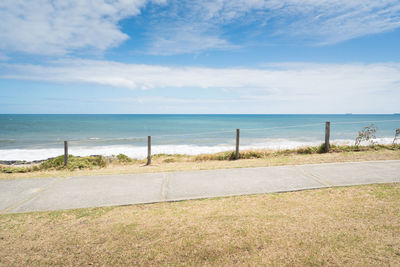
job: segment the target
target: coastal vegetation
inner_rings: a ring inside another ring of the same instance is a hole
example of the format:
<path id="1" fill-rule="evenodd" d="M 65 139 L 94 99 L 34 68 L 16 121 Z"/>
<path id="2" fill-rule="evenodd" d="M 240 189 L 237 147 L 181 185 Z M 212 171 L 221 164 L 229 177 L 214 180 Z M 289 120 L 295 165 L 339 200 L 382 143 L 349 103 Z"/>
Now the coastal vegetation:
<path id="1" fill-rule="evenodd" d="M 396 141 L 399 139 L 400 135 L 400 128 L 397 128 L 395 132 L 395 136 L 393 140 L 393 144 L 396 144 Z"/>
<path id="2" fill-rule="evenodd" d="M 365 127 L 360 131 L 359 130 L 358 135 L 355 141 L 355 146 L 359 146 L 363 141 L 366 142 L 370 143 L 372 146 L 375 142 L 376 136 L 377 127 L 373 124 L 370 125 Z"/>
<path id="3" fill-rule="evenodd" d="M 72 171 L 78 169 L 90 169 L 95 167 L 102 168 L 107 166 L 107 161 L 105 157 L 101 156 L 97 156 L 79 157 L 71 155 L 68 156 L 68 167 L 64 166 L 64 155 L 46 160 L 39 164 L 30 165 L 26 166 L 20 166 L 16 167 L 12 166 L 0 166 L 0 172 L 7 173 L 20 173 L 41 171 L 50 170 L 57 170 L 66 169 Z"/>
<path id="4" fill-rule="evenodd" d="M 273 151 L 274 150 L 256 150 L 244 151 L 239 154 L 239 159 L 245 159 L 264 158 L 289 155 L 298 154 L 321 154 L 325 153 L 325 145 L 321 144 L 320 146 L 314 146 L 302 147 L 295 149 L 289 149 Z M 393 150 L 392 151 L 400 150 L 400 144 L 385 145 L 379 144 L 373 144 L 368 146 L 350 145 L 330 145 L 330 153 L 356 152 L 367 151 Z M 195 161 L 210 160 L 235 160 L 235 152 L 220 152 L 222 153 L 211 154 L 207 154 L 199 155 L 194 158 Z"/>
<path id="5" fill-rule="evenodd" d="M 0 165 L 0 178 L 35 177 L 49 177 L 79 175 L 90 175 L 124 173 L 134 173 L 204 169 L 248 167 L 316 163 L 371 160 L 400 159 L 400 144 L 383 145 L 381 144 L 372 144 L 367 146 L 353 145 L 342 146 L 331 144 L 329 153 L 325 153 L 325 147 L 322 143 L 320 146 L 315 146 L 303 147 L 295 149 L 275 150 L 255 150 L 241 151 L 239 160 L 234 160 L 235 156 L 234 151 L 230 151 L 211 154 L 194 155 L 170 154 L 157 154 L 152 156 L 152 166 L 145 166 L 146 160 L 133 159 L 123 154 L 109 157 L 99 156 L 80 157 L 70 155 L 68 161 L 68 167 L 64 167 L 64 156 L 61 156 L 46 160 L 40 163 L 13 165 Z"/>
<path id="6" fill-rule="evenodd" d="M 282 193 L 265 194 L 139 205 L 14 214 L 0 214 L 0 266 L 168 266 L 319 266 L 323 265 L 336 266 L 400 266 L 400 183 L 322 189 Z"/>

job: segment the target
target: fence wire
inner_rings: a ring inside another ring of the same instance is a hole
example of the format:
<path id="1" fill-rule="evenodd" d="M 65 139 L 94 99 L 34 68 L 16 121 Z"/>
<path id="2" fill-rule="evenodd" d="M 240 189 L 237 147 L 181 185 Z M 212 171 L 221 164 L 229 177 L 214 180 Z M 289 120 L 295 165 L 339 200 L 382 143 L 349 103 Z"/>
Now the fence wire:
<path id="1" fill-rule="evenodd" d="M 372 123 L 389 122 L 400 122 L 400 120 L 381 120 L 377 121 L 366 121 L 350 122 L 331 122 L 331 126 L 333 124 L 337 125 L 340 124 L 353 124 L 368 123 Z"/>
<path id="2" fill-rule="evenodd" d="M 281 126 L 266 127 L 260 128 L 242 128 L 239 130 L 244 131 L 253 131 L 270 130 L 279 129 L 298 128 L 314 126 L 321 126 L 325 125 L 325 122 L 318 122 L 320 123 L 304 124 L 295 125 Z M 235 133 L 236 130 L 225 130 L 221 131 L 204 132 L 196 133 L 191 133 L 177 134 L 155 135 L 151 136 L 156 138 L 163 137 L 172 137 L 191 136 L 212 135 L 212 134 Z M 400 120 L 376 120 L 374 121 L 358 121 L 344 122 L 346 121 L 336 122 L 332 121 L 330 126 L 335 125 L 341 125 L 369 123 L 393 122 L 400 122 Z"/>
<path id="3" fill-rule="evenodd" d="M 318 123 L 302 124 L 282 126 L 277 126 L 257 128 L 241 128 L 240 131 L 243 132 L 253 132 L 260 131 L 281 129 L 300 128 L 316 126 L 321 126 L 325 125 L 325 122 L 320 122 Z M 231 130 L 213 131 L 208 132 L 188 133 L 165 134 L 157 135 L 158 134 L 152 135 L 153 138 L 174 137 L 197 136 L 202 136 L 223 134 L 230 133 L 235 133 L 236 129 Z M 331 121 L 331 126 L 340 125 L 360 124 L 367 123 L 372 123 L 395 122 L 400 122 L 400 120 L 370 120 L 366 121 L 338 121 L 340 122 Z M 126 142 L 130 140 L 134 142 L 145 142 L 147 137 L 139 136 L 134 136 L 132 137 L 121 138 L 116 141 L 122 141 L 123 138 Z M 77 139 L 73 139 L 68 142 L 75 143 L 79 143 L 84 141 L 88 141 L 94 143 L 99 142 L 110 141 L 114 140 L 108 140 L 104 139 L 94 140 L 89 139 L 81 140 Z M 55 145 L 59 143 L 58 142 L 53 142 L 49 144 Z"/>

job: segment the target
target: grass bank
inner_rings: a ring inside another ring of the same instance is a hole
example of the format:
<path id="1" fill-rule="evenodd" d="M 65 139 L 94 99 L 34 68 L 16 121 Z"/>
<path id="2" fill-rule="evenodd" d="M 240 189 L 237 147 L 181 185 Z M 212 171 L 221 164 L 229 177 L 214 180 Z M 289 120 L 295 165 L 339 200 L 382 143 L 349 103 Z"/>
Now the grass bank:
<path id="1" fill-rule="evenodd" d="M 324 189 L 274 194 L 269 194 L 130 206 L 0 215 L 0 266 L 82 266 L 86 265 L 103 266 L 153 266 L 157 265 L 188 266 L 317 266 L 321 265 L 340 266 L 400 266 L 400 184 L 382 184 L 374 185 Z"/>
<path id="2" fill-rule="evenodd" d="M 391 145 L 353 146 L 338 146 L 332 145 L 330 153 L 325 153 L 323 146 L 308 147 L 293 149 L 275 151 L 271 150 L 262 150 L 242 151 L 240 154 L 240 160 L 234 160 L 234 153 L 231 151 L 212 154 L 206 154 L 194 156 L 184 155 L 174 155 L 162 154 L 152 155 L 152 166 L 145 166 L 146 161 L 132 159 L 122 154 L 110 158 L 106 158 L 101 156 L 83 157 L 69 156 L 69 167 L 65 168 L 63 165 L 64 160 L 63 156 L 48 160 L 42 163 L 29 166 L 0 166 L 0 179 L 38 177 L 59 177 L 89 175 L 116 174 L 159 172 L 229 168 L 252 167 L 317 163 L 382 160 L 400 159 L 400 145 Z"/>

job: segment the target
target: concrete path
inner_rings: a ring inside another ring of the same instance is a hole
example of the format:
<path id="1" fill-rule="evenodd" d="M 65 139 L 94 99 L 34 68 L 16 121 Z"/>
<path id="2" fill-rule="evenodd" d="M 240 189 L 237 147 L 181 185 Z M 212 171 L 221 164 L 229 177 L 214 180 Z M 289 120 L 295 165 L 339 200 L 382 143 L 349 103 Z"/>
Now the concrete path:
<path id="1" fill-rule="evenodd" d="M 7 213 L 52 210 L 107 206 L 168 201 L 212 197 L 300 190 L 336 186 L 358 185 L 363 184 L 400 182 L 400 160 L 394 161 L 382 161 L 351 163 L 314 164 L 308 165 L 229 169 L 145 174 L 94 176 L 83 177 L 0 180 L 0 213 Z"/>

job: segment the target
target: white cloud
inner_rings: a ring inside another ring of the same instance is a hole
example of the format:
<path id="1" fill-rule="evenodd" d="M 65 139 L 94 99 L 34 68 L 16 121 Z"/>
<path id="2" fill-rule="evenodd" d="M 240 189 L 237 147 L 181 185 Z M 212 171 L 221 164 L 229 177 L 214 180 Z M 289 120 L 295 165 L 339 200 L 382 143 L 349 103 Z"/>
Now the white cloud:
<path id="1" fill-rule="evenodd" d="M 222 48 L 232 48 L 231 42 L 227 39 L 222 37 L 225 33 L 229 33 L 229 25 L 249 25 L 263 34 L 274 34 L 292 37 L 298 36 L 314 44 L 327 45 L 367 35 L 390 31 L 400 27 L 400 2 L 396 0 L 354 0 L 350 1 L 346 0 L 238 0 L 217 0 L 184 1 L 172 0 L 168 3 L 173 6 L 163 12 L 157 14 L 156 24 L 152 24 L 151 34 L 153 45 L 150 46 L 150 53 L 157 54 L 174 54 L 196 52 L 211 49 L 221 49 L 221 44 L 225 44 Z M 209 38 L 219 41 L 214 43 L 206 42 Z M 190 36 L 189 43 L 184 36 Z M 248 35 L 251 35 L 251 30 L 249 30 Z M 243 36 L 244 41 L 247 36 Z M 190 45 L 195 43 L 199 45 Z M 180 31 L 183 35 L 179 35 Z"/>
<path id="2" fill-rule="evenodd" d="M 296 62 L 268 64 L 260 68 L 217 68 L 195 67 L 173 67 L 154 65 L 129 64 L 105 61 L 83 60 L 70 60 L 58 61 L 43 65 L 0 63 L 0 79 L 14 79 L 65 83 L 93 84 L 145 91 L 137 92 L 132 91 L 132 98 L 122 97 L 116 93 L 114 98 L 106 100 L 111 103 L 120 102 L 124 112 L 133 112 L 131 107 L 135 106 L 135 112 L 167 112 L 242 113 L 324 113 L 356 112 L 373 113 L 398 112 L 398 99 L 400 99 L 400 63 L 354 64 L 317 64 Z"/>
<path id="3" fill-rule="evenodd" d="M 118 24 L 123 19 L 139 15 L 149 2 L 157 3 L 144 19 L 146 29 L 150 44 L 147 48 L 147 53 L 159 55 L 170 55 L 196 52 L 213 49 L 234 49 L 239 47 L 237 41 L 227 37 L 235 31 L 229 26 L 248 25 L 247 33 L 239 39 L 254 38 L 253 32 L 266 35 L 271 33 L 289 37 L 298 36 L 315 44 L 331 44 L 362 36 L 389 31 L 400 27 L 400 2 L 396 0 L 271 0 L 118 0 L 111 1 L 106 0 L 1 0 L 0 5 L 0 52 L 7 54 L 18 52 L 46 55 L 63 55 L 83 49 L 102 51 L 117 46 L 130 37 L 137 38 L 122 32 Z M 158 4 L 163 4 L 161 8 Z"/>
<path id="4" fill-rule="evenodd" d="M 376 1 L 372 0 L 362 1 L 364 0 L 356 0 L 354 1 L 309 1 L 308 7 L 300 9 L 297 5 L 298 13 L 301 17 L 290 23 L 288 29 L 290 34 L 307 36 L 312 38 L 320 45 L 331 44 L 363 36 L 390 31 L 400 27 L 400 2 L 391 0 Z"/>
<path id="5" fill-rule="evenodd" d="M 2 0 L 0 3 L 0 16 L 1 20 L 0 27 L 0 51 L 13 52 L 19 52 L 48 55 L 62 55 L 78 49 L 83 49 L 88 48 L 102 51 L 108 48 L 116 46 L 129 37 L 119 29 L 118 22 L 123 19 L 132 16 L 139 15 L 141 7 L 144 7 L 148 0 L 118 0 L 114 1 L 100 0 L 37 0 L 33 1 L 27 0 Z"/>
<path id="6" fill-rule="evenodd" d="M 399 89 L 400 75 L 400 63 L 362 64 L 322 64 L 300 63 L 282 63 L 268 64 L 261 68 L 216 68 L 194 67 L 171 67 L 155 65 L 131 64 L 106 61 L 72 59 L 56 61 L 46 65 L 0 63 L 0 69 L 3 73 L 0 78 L 7 79 L 22 79 L 59 82 L 91 83 L 132 89 L 171 88 L 211 88 L 235 90 L 246 90 L 267 91 L 271 93 L 284 95 L 288 93 L 303 94 L 318 94 L 322 93 L 333 94 L 339 89 L 351 93 L 362 93 L 393 89 Z"/>
<path id="7" fill-rule="evenodd" d="M 195 28 L 194 25 L 183 25 L 176 28 L 170 28 L 166 31 L 160 30 L 153 39 L 148 49 L 148 53 L 154 55 L 166 55 L 183 54 L 196 52 L 211 49 L 218 50 L 235 49 L 240 47 L 232 44 L 218 36 L 218 34 L 211 32 L 206 32 L 208 26 L 201 27 L 198 24 Z"/>

